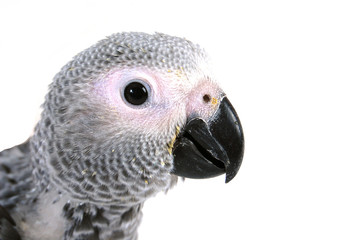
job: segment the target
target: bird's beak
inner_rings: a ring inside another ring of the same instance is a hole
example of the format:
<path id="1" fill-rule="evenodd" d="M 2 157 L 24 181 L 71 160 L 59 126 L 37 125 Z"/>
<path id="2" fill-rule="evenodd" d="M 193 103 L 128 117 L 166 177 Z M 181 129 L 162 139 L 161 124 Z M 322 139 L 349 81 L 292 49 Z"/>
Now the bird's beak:
<path id="1" fill-rule="evenodd" d="M 199 118 L 195 118 L 188 120 L 178 137 L 174 145 L 173 153 L 174 157 L 174 166 L 173 173 L 176 175 L 189 178 L 208 178 L 217 176 L 226 173 L 226 183 L 232 180 L 237 173 L 241 165 L 244 151 L 244 138 L 241 123 L 233 107 L 225 96 L 221 102 L 218 109 L 209 121 L 205 121 Z"/>

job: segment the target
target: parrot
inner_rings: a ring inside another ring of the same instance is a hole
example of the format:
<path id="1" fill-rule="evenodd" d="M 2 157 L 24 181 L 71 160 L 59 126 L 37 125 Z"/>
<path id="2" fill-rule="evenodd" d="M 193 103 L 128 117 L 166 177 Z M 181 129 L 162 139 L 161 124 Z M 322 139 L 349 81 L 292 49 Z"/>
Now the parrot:
<path id="1" fill-rule="evenodd" d="M 205 179 L 225 174 L 225 183 L 230 182 L 240 170 L 244 151 L 244 139 L 242 126 L 237 113 L 213 74 L 209 55 L 201 46 L 183 38 L 160 33 L 120 32 L 107 37 L 76 55 L 54 76 L 43 103 L 41 116 L 31 136 L 23 143 L 0 152 L 0 240 L 138 240 L 137 230 L 142 218 L 142 209 L 146 200 L 160 192 L 166 192 L 177 184 L 178 178 Z"/>

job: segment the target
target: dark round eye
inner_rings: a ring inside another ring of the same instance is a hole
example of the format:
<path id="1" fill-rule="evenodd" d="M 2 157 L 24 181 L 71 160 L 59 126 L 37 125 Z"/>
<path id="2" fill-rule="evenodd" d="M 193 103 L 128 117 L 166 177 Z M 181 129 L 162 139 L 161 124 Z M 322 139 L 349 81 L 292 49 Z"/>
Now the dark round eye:
<path id="1" fill-rule="evenodd" d="M 142 84 L 138 82 L 131 82 L 125 87 L 124 92 L 124 97 L 130 104 L 135 105 L 140 105 L 144 103 L 148 98 L 148 92 L 145 86 Z"/>

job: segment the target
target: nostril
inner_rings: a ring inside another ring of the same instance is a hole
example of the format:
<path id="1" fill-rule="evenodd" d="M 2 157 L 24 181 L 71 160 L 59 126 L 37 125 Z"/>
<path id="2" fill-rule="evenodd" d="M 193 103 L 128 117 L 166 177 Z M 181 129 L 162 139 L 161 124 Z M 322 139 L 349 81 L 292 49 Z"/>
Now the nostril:
<path id="1" fill-rule="evenodd" d="M 203 99 L 206 104 L 207 103 L 211 101 L 211 99 L 210 95 L 206 94 L 203 96 Z"/>

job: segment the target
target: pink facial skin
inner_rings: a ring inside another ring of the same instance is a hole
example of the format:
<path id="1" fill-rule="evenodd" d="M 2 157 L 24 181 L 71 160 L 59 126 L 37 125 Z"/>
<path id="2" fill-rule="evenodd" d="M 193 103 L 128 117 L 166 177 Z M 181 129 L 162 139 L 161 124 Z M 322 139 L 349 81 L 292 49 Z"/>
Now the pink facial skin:
<path id="1" fill-rule="evenodd" d="M 206 120 L 215 112 L 222 96 L 222 92 L 216 83 L 205 77 L 194 77 L 180 78 L 173 74 L 167 73 L 163 73 L 143 68 L 123 68 L 113 70 L 98 79 L 94 82 L 93 89 L 97 99 L 105 104 L 113 112 L 117 114 L 117 122 L 123 126 L 126 125 L 132 129 L 136 128 L 140 131 L 164 133 L 171 128 L 174 129 L 175 125 L 182 125 L 186 120 L 190 116 L 200 117 Z M 137 106 L 131 105 L 122 97 L 122 93 L 127 84 L 135 80 L 139 81 L 148 87 L 148 100 L 143 105 Z"/>
<path id="2" fill-rule="evenodd" d="M 208 120 L 213 114 L 218 107 L 220 102 L 223 97 L 223 93 L 219 88 L 217 84 L 208 79 L 206 79 L 199 82 L 197 86 L 190 91 L 188 95 L 187 106 L 187 117 L 194 115 L 194 117 L 200 117 L 205 120 Z"/>

